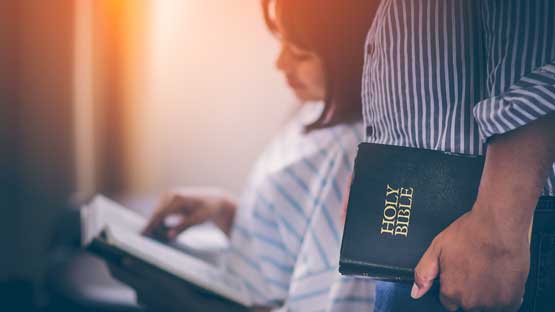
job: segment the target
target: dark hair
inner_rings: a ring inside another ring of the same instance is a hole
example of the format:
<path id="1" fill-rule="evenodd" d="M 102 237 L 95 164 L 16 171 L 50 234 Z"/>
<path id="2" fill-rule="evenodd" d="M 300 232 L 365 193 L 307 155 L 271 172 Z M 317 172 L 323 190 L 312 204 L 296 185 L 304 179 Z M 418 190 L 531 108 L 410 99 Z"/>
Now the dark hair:
<path id="1" fill-rule="evenodd" d="M 317 120 L 306 126 L 306 131 L 334 126 L 341 123 L 359 121 L 362 115 L 361 84 L 364 55 L 364 43 L 366 35 L 374 16 L 379 0 L 262 0 L 264 16 L 268 28 L 275 34 L 279 32 L 271 10 L 280 11 L 280 22 L 287 33 L 287 39 L 297 46 L 315 53 L 322 61 L 327 78 L 325 104 L 323 112 Z"/>

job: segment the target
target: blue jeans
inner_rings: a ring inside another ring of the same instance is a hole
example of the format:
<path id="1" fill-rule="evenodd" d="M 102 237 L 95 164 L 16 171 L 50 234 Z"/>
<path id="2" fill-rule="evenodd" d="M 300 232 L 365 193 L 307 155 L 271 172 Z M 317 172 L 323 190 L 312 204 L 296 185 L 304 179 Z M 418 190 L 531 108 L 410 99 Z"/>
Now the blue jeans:
<path id="1" fill-rule="evenodd" d="M 531 249 L 531 262 L 530 273 L 526 285 L 526 291 L 523 304 L 520 310 L 522 312 L 555 312 L 555 197 L 541 197 L 535 212 Z M 435 285 L 429 293 L 419 300 L 413 300 L 410 296 L 412 284 L 406 284 L 386 282 L 378 282 L 376 286 L 376 295 L 375 312 L 445 312 L 439 301 L 439 286 Z"/>

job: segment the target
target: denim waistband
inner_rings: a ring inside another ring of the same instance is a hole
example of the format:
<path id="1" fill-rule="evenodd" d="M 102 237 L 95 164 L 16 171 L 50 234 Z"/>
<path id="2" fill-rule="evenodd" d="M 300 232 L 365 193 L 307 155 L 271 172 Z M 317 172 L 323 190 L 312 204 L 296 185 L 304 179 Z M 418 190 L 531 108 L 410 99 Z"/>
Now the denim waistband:
<path id="1" fill-rule="evenodd" d="M 544 210 L 555 211 L 555 196 L 543 196 L 539 199 L 536 210 Z"/>

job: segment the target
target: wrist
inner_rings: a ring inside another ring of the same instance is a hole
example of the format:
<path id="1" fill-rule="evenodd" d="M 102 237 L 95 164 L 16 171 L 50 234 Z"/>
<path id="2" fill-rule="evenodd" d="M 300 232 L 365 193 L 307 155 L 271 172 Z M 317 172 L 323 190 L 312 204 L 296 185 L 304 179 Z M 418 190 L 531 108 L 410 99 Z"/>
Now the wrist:
<path id="1" fill-rule="evenodd" d="M 530 229 L 532 224 L 533 214 L 535 204 L 526 203 L 527 206 L 519 200 L 512 201 L 501 200 L 497 201 L 495 196 L 487 199 L 481 198 L 477 199 L 472 210 L 473 214 L 476 214 L 478 218 L 482 219 L 484 225 L 490 232 L 492 237 L 507 246 L 513 246 L 520 242 L 529 242 Z"/>

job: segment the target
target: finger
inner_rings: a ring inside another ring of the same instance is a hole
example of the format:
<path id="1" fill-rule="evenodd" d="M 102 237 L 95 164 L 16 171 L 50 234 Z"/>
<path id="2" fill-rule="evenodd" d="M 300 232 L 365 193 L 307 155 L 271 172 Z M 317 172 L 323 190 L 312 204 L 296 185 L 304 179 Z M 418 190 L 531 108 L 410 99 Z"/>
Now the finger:
<path id="1" fill-rule="evenodd" d="M 442 294 L 440 296 L 440 301 L 444 308 L 449 311 L 457 311 L 459 308 L 458 304 L 452 299 Z"/>
<path id="2" fill-rule="evenodd" d="M 415 269 L 415 273 L 414 275 L 415 281 L 412 288 L 411 293 L 411 297 L 414 299 L 418 299 L 428 292 L 433 285 L 433 281 L 435 280 L 439 273 L 439 252 L 436 244 L 433 241 L 432 243 L 423 255 Z"/>
<path id="3" fill-rule="evenodd" d="M 201 211 L 199 211 L 199 212 L 187 217 L 183 217 L 177 225 L 168 230 L 167 235 L 168 239 L 174 239 L 181 233 L 190 227 L 194 225 L 196 225 L 202 223 L 207 220 L 207 216 Z"/>
<path id="4" fill-rule="evenodd" d="M 162 200 L 162 201 L 151 218 L 147 225 L 143 231 L 143 234 L 147 235 L 151 235 L 159 231 L 159 229 L 163 227 L 166 217 L 170 215 L 179 209 L 182 204 L 182 199 L 177 196 L 173 196 L 168 200 Z"/>
<path id="5" fill-rule="evenodd" d="M 520 299 L 516 299 L 508 306 L 501 311 L 515 311 L 513 312 L 519 311 L 524 301 L 524 298 L 521 297 Z"/>
<path id="6" fill-rule="evenodd" d="M 153 215 L 151 217 L 142 233 L 145 235 L 152 235 L 155 231 L 157 229 L 162 225 L 166 215 L 166 210 L 169 205 L 171 202 L 171 200 L 162 200 L 154 211 Z"/>

